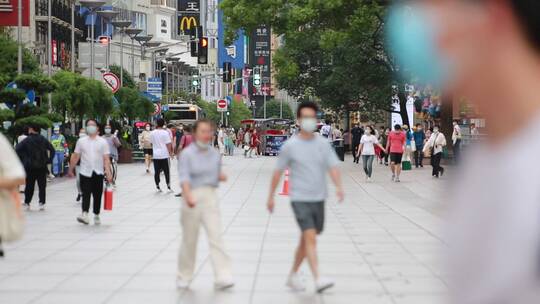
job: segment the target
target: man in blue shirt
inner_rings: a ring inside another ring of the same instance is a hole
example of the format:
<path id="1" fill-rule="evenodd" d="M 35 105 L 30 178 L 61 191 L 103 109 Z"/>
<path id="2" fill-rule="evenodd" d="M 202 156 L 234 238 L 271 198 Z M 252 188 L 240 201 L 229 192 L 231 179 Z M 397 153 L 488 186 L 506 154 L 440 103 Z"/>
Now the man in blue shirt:
<path id="1" fill-rule="evenodd" d="M 425 133 L 421 124 L 417 124 L 416 129 L 413 134 L 414 141 L 416 146 L 416 150 L 414 152 L 414 156 L 415 164 L 416 168 L 421 167 L 423 167 L 423 157 L 424 159 L 423 151 L 424 143 L 426 138 Z"/>

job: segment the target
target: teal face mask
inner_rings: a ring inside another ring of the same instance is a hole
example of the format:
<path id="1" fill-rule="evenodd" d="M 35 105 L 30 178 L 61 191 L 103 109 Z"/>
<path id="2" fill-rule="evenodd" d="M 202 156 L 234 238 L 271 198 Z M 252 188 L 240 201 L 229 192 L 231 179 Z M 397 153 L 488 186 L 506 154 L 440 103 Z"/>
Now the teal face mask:
<path id="1" fill-rule="evenodd" d="M 411 76 L 417 78 L 422 82 L 437 85 L 443 85 L 449 78 L 449 64 L 446 59 L 441 56 L 436 49 L 435 34 L 435 30 L 436 24 L 433 24 L 432 19 L 421 5 L 412 5 L 398 4 L 391 8 L 387 22 L 387 38 L 391 53 L 396 59 L 402 73 L 407 74 L 408 72 L 412 74 Z"/>

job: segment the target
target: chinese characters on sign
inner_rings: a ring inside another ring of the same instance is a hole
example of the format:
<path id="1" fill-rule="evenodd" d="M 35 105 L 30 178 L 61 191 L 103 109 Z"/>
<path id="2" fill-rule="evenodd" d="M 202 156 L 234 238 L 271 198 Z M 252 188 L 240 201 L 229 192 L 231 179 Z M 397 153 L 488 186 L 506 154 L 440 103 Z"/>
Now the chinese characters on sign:
<path id="1" fill-rule="evenodd" d="M 250 45 L 249 47 L 250 51 L 249 55 L 250 57 L 249 62 L 251 67 L 258 67 L 261 73 L 262 87 L 271 88 L 271 28 L 265 25 L 261 25 L 255 29 L 250 38 Z M 262 96 L 263 94 L 272 95 L 272 92 L 265 92 L 257 89 L 251 82 L 250 89 L 251 96 Z"/>
<path id="2" fill-rule="evenodd" d="M 200 0 L 178 0 L 178 23 L 177 28 L 178 34 L 189 35 L 191 30 L 200 24 Z"/>

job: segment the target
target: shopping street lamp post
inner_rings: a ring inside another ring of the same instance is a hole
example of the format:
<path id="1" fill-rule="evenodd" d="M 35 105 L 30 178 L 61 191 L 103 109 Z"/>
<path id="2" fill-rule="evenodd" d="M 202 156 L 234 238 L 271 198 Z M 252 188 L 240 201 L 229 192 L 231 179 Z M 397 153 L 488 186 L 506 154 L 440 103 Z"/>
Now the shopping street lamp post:
<path id="1" fill-rule="evenodd" d="M 144 30 L 137 28 L 126 28 L 125 31 L 126 34 L 130 37 L 131 41 L 131 55 L 132 59 L 131 64 L 131 75 L 134 79 L 134 71 L 135 61 L 134 57 L 135 45 L 134 39 Z"/>
<path id="2" fill-rule="evenodd" d="M 109 10 L 102 10 L 97 12 L 98 15 L 104 20 L 106 25 L 112 24 L 112 19 L 116 17 L 119 13 L 120 12 L 116 11 L 108 9 Z M 112 32 L 108 39 L 107 44 L 106 64 L 106 68 L 108 72 L 109 71 L 110 63 L 110 44 L 112 37 Z M 108 30 L 108 25 L 107 28 Z"/>
<path id="3" fill-rule="evenodd" d="M 120 85 L 122 88 L 123 84 L 123 76 L 124 62 L 123 57 L 124 53 L 123 48 L 123 44 L 125 33 L 126 28 L 128 28 L 132 23 L 131 21 L 127 20 L 115 20 L 110 23 L 114 26 L 119 29 L 121 35 L 120 48 Z"/>
<path id="4" fill-rule="evenodd" d="M 91 51 L 90 57 L 90 61 L 91 79 L 95 79 L 95 51 L 94 47 L 95 37 L 95 21 L 96 11 L 106 3 L 106 1 L 96 0 L 81 0 L 79 2 L 81 6 L 86 8 L 89 10 L 89 14 L 91 21 L 91 32 L 90 36 L 91 40 L 90 53 Z M 53 0 L 49 0 L 49 2 L 51 1 Z"/>

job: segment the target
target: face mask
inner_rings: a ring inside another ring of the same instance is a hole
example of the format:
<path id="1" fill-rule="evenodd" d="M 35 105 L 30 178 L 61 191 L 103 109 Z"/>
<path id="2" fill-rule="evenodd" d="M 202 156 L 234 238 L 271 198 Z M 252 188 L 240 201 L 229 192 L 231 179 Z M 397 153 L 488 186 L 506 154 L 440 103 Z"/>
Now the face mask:
<path id="1" fill-rule="evenodd" d="M 151 128 L 149 126 L 145 128 L 147 131 L 150 131 Z"/>
<path id="2" fill-rule="evenodd" d="M 434 129 L 434 132 L 437 133 L 439 132 L 439 129 Z"/>
<path id="3" fill-rule="evenodd" d="M 58 130 L 54 130 L 55 135 L 56 134 L 59 134 L 61 132 Z"/>
<path id="4" fill-rule="evenodd" d="M 104 130 L 106 134 L 111 134 L 111 129 L 109 128 L 107 128 Z"/>
<path id="5" fill-rule="evenodd" d="M 79 138 L 83 138 L 87 136 L 87 134 L 82 132 L 79 133 Z"/>
<path id="6" fill-rule="evenodd" d="M 430 14 L 428 10 L 420 5 L 412 5 L 398 4 L 391 9 L 387 23 L 387 37 L 392 53 L 396 58 L 400 66 L 400 70 L 407 70 L 423 81 L 427 81 L 436 85 L 441 85 L 450 78 L 449 63 L 447 59 L 442 57 L 438 52 L 435 39 L 437 25 Z"/>
<path id="7" fill-rule="evenodd" d="M 302 118 L 300 123 L 300 127 L 303 131 L 311 133 L 315 131 L 317 127 L 317 120 L 314 118 Z"/>
<path id="8" fill-rule="evenodd" d="M 366 128 L 365 133 L 369 135 L 371 132 L 371 130 L 367 129 Z"/>
<path id="9" fill-rule="evenodd" d="M 207 150 L 209 148 L 209 144 L 203 142 L 198 140 L 196 140 L 195 143 L 197 146 L 198 147 L 201 149 Z"/>
<path id="10" fill-rule="evenodd" d="M 88 126 L 87 125 L 86 130 L 89 135 L 93 135 L 97 133 L 97 126 L 90 125 L 92 126 Z"/>

